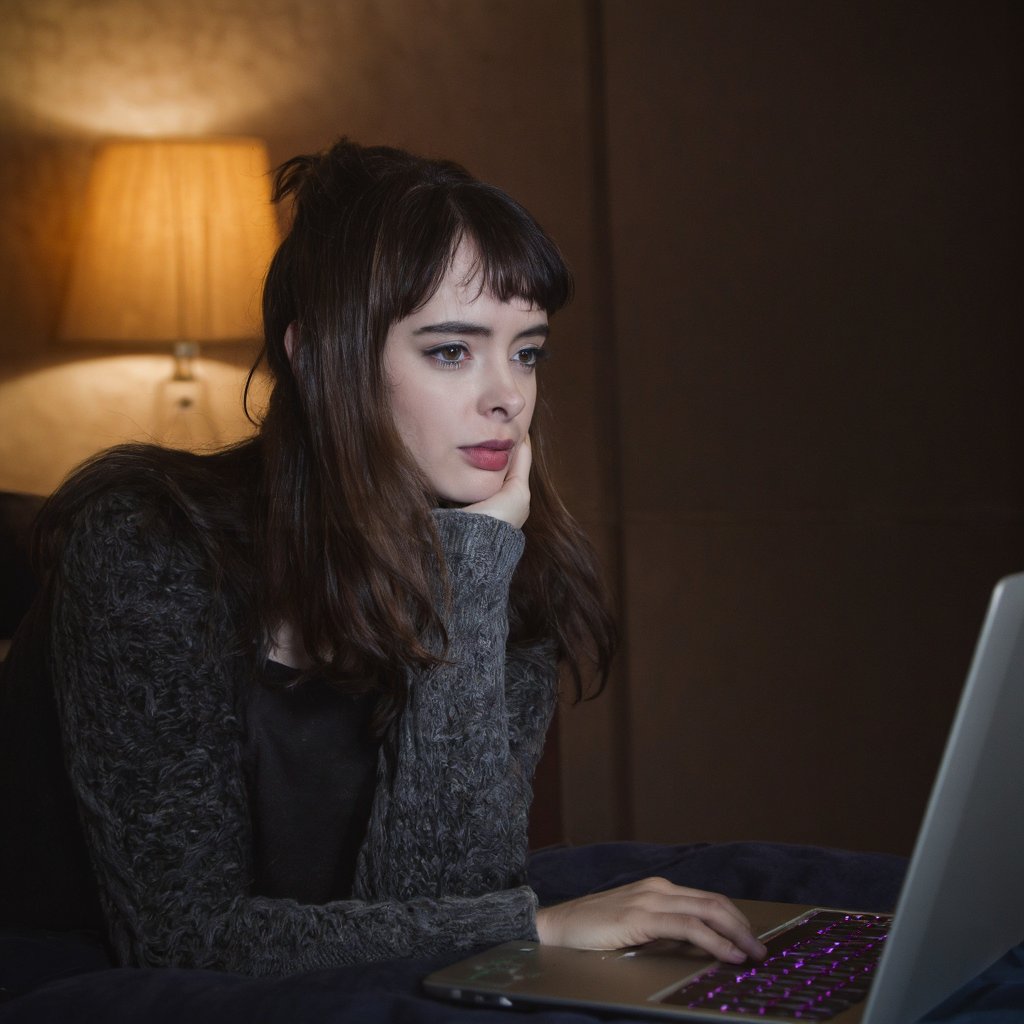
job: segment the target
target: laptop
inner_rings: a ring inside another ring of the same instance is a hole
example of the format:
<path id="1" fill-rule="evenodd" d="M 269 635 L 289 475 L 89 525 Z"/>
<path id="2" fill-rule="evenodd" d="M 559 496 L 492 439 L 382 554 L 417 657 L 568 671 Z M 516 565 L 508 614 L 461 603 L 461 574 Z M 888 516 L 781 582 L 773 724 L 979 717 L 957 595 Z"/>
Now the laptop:
<path id="1" fill-rule="evenodd" d="M 620 950 L 573 950 L 524 941 L 509 942 L 430 974 L 423 983 L 429 993 L 463 1003 L 510 1007 L 567 1007 L 681 1021 L 787 1021 L 830 1020 L 840 1024 L 907 1024 L 917 1020 L 1024 938 L 1024 807 L 1024 572 L 1001 580 L 995 587 L 894 914 L 865 914 L 853 910 L 736 900 L 770 952 L 765 964 L 728 965 L 715 961 L 689 944 L 666 941 Z"/>

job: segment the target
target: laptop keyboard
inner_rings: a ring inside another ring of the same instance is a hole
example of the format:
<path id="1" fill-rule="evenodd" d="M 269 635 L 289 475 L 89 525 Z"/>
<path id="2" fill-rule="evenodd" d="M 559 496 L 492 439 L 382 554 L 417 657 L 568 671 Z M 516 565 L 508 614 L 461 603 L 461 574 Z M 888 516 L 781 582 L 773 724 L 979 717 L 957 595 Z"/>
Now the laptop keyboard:
<path id="1" fill-rule="evenodd" d="M 886 915 L 816 911 L 802 922 L 767 941 L 768 955 L 764 961 L 743 967 L 720 964 L 663 999 L 663 1003 L 715 1012 L 742 1014 L 777 1020 L 826 1021 L 865 998 L 892 919 Z"/>

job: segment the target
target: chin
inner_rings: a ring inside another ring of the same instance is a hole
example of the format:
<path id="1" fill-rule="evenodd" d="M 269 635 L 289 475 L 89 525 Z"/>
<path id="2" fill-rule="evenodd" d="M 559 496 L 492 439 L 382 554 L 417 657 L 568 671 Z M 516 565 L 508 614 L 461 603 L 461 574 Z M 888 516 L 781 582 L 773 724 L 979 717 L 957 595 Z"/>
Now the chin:
<path id="1" fill-rule="evenodd" d="M 463 507 L 481 502 L 493 497 L 499 492 L 504 481 L 502 480 L 491 483 L 487 482 L 475 485 L 449 486 L 435 487 L 439 502 L 447 506 L 456 507 Z"/>

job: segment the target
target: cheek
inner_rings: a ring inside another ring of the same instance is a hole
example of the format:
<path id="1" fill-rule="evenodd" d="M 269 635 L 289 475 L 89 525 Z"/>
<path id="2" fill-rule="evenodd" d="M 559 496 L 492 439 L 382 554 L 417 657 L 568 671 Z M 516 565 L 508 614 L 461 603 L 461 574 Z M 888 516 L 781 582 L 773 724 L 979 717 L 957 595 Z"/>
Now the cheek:
<path id="1" fill-rule="evenodd" d="M 418 451 L 442 441 L 446 432 L 446 426 L 452 419 L 450 400 L 446 401 L 444 396 L 422 387 L 412 388 L 400 386 L 393 389 L 391 407 L 393 419 L 400 435 L 407 444 Z"/>
<path id="2" fill-rule="evenodd" d="M 521 417 L 524 430 L 528 432 L 530 428 L 535 411 L 538 397 L 537 392 L 536 381 L 534 377 L 532 389 L 525 394 L 526 402 Z"/>

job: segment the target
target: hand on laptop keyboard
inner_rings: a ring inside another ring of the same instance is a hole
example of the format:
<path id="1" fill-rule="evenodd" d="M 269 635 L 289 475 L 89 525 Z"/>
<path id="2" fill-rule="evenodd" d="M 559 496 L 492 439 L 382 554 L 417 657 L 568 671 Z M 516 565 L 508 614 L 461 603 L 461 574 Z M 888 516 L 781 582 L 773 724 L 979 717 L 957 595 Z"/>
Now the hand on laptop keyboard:
<path id="1" fill-rule="evenodd" d="M 536 918 L 541 943 L 578 948 L 611 949 L 637 945 L 659 939 L 688 940 L 717 959 L 730 963 L 741 963 L 749 957 L 760 960 L 767 954 L 765 948 L 751 932 L 749 922 L 729 900 L 720 895 L 679 886 L 662 878 L 652 877 L 617 888 L 593 894 L 539 910 Z"/>
<path id="2" fill-rule="evenodd" d="M 770 1020 L 795 1018 L 825 1022 L 865 998 L 889 931 L 890 916 L 819 910 L 769 940 L 769 956 L 755 968 L 732 969 L 716 965 L 663 1000 L 666 1004 L 717 1012 L 757 1015 Z"/>

